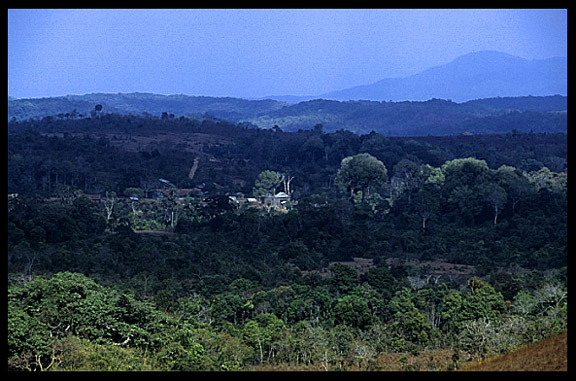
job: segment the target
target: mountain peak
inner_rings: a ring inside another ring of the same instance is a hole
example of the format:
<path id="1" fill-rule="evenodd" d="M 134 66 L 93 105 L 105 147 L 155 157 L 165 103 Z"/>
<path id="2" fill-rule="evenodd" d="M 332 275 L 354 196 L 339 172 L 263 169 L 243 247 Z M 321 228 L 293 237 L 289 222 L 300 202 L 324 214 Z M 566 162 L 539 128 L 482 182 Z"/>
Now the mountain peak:
<path id="1" fill-rule="evenodd" d="M 454 61 L 464 60 L 481 60 L 502 59 L 521 60 L 525 60 L 524 58 L 517 56 L 511 55 L 507 53 L 502 52 L 493 50 L 485 50 L 483 51 L 476 51 L 469 53 L 465 54 L 454 59 Z"/>
<path id="2" fill-rule="evenodd" d="M 320 98 L 339 100 L 405 101 L 421 101 L 433 98 L 449 99 L 459 102 L 483 98 L 524 96 L 567 95 L 567 58 L 530 60 L 505 53 L 490 50 L 469 53 L 459 57 L 447 64 L 433 67 L 422 72 L 405 78 L 390 78 L 381 80 L 373 84 L 355 87 L 321 95 Z"/>

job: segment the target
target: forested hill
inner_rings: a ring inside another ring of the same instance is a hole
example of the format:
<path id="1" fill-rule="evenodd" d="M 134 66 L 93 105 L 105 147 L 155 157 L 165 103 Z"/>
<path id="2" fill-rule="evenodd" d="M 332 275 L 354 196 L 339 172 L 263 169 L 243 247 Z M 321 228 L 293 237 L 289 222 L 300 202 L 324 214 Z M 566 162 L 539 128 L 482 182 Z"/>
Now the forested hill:
<path id="1" fill-rule="evenodd" d="M 250 192 L 255 178 L 260 171 L 270 168 L 297 173 L 300 186 L 295 192 L 313 193 L 330 182 L 342 159 L 348 155 L 367 152 L 382 160 L 388 168 L 393 168 L 403 157 L 439 167 L 447 160 L 469 157 L 485 160 L 492 169 L 504 165 L 511 165 L 526 171 L 536 171 L 544 167 L 556 172 L 565 172 L 567 165 L 567 134 L 512 133 L 493 135 L 427 136 L 407 138 L 389 138 L 377 133 L 358 135 L 345 130 L 327 133 L 317 124 L 316 128 L 290 132 L 274 129 L 256 129 L 213 119 L 167 118 L 103 113 L 95 118 L 72 119 L 47 117 L 42 119 L 8 123 L 9 169 L 8 192 L 29 193 L 39 192 L 49 196 L 59 180 L 91 192 L 100 192 L 107 188 L 120 192 L 130 186 L 137 186 L 147 178 L 168 178 L 179 187 L 188 188 L 205 182 L 206 190 L 220 188 L 220 192 Z M 195 158 L 199 159 L 199 166 L 192 181 L 188 174 Z M 103 145 L 108 149 L 101 153 Z"/>
<path id="2" fill-rule="evenodd" d="M 22 120 L 51 116 L 61 119 L 72 119 L 88 117 L 94 114 L 96 105 L 102 105 L 102 112 L 124 114 L 144 114 L 170 117 L 215 118 L 260 128 L 272 128 L 276 126 L 285 131 L 296 131 L 300 129 L 311 129 L 313 125 L 322 124 L 325 132 L 333 132 L 343 129 L 359 134 L 366 134 L 372 131 L 389 136 L 412 136 L 501 133 L 507 133 L 512 131 L 527 132 L 567 133 L 567 96 L 497 98 L 483 99 L 460 103 L 438 99 L 419 102 L 338 101 L 318 99 L 292 104 L 268 100 L 253 100 L 175 95 L 168 96 L 152 94 L 133 93 L 129 94 L 92 94 L 50 98 L 28 99 L 8 99 L 8 120 Z"/>
<path id="3" fill-rule="evenodd" d="M 389 136 L 404 136 L 451 135 L 467 133 L 476 134 L 505 133 L 515 130 L 523 132 L 567 132 L 566 97 L 532 97 L 520 98 L 515 101 L 504 98 L 497 98 L 467 102 L 460 104 L 440 99 L 433 99 L 423 102 L 389 102 L 357 101 L 341 102 L 321 99 L 298 103 L 249 120 L 253 124 L 263 128 L 270 128 L 276 125 L 285 130 L 293 131 L 317 124 L 322 124 L 325 130 L 329 132 L 345 129 L 360 134 L 366 134 L 372 131 Z"/>
<path id="4" fill-rule="evenodd" d="M 253 128 L 209 118 L 122 115 L 94 110 L 94 117 L 67 116 L 8 122 L 8 197 L 7 256 L 8 280 L 7 369 L 13 370 L 448 370 L 549 337 L 567 329 L 567 134 L 513 133 L 495 135 L 467 135 L 428 137 L 388 137 L 375 133 L 360 135 L 344 130 L 328 133 L 318 126 L 297 132 Z M 257 196 L 287 189 L 291 200 L 278 209 Z"/>

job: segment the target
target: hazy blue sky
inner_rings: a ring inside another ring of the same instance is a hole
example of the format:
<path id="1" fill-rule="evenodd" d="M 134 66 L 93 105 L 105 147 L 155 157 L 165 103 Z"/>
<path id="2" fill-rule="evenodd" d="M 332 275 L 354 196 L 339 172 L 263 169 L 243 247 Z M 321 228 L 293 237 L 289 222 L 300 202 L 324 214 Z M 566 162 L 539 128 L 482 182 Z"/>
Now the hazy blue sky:
<path id="1" fill-rule="evenodd" d="M 16 97 L 40 97 L 99 92 L 143 92 L 215 96 L 258 97 L 270 95 L 316 95 L 357 85 L 369 84 L 385 78 L 408 76 L 431 67 L 447 63 L 459 56 L 475 51 L 495 50 L 529 59 L 567 56 L 567 10 L 469 10 L 389 10 L 302 9 L 130 10 L 28 10 L 8 10 L 8 95 Z"/>

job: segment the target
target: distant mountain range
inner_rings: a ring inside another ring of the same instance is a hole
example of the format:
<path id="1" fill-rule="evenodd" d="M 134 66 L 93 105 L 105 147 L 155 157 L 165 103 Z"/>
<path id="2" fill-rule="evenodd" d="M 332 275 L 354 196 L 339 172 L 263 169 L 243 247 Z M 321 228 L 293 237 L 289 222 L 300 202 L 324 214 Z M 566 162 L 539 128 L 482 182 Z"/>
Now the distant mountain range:
<path id="1" fill-rule="evenodd" d="M 315 97 L 300 97 L 286 96 L 256 100 L 180 95 L 162 95 L 145 93 L 68 95 L 64 97 L 18 99 L 8 98 L 8 119 L 22 120 L 50 116 L 58 118 L 84 118 L 95 114 L 95 105 L 102 105 L 102 113 L 164 115 L 168 117 L 217 118 L 251 127 L 270 128 L 277 126 L 286 131 L 311 128 L 320 123 L 326 132 L 344 129 L 361 134 L 373 131 L 393 136 L 420 135 L 447 135 L 463 133 L 497 133 L 513 131 L 567 132 L 567 58 L 554 58 L 542 60 L 528 60 L 497 52 L 487 51 L 463 56 L 446 65 L 435 67 L 406 78 L 385 79 L 371 85 L 359 86 Z"/>
<path id="2" fill-rule="evenodd" d="M 460 102 L 483 98 L 528 96 L 567 95 L 567 58 L 563 57 L 535 60 L 530 60 L 495 51 L 482 51 L 461 56 L 447 64 L 430 68 L 420 73 L 408 77 L 383 79 L 373 84 L 358 86 L 314 96 L 271 96 L 265 98 L 294 103 L 314 99 L 324 99 L 344 101 L 353 100 L 396 101 L 424 101 L 433 98 L 445 99 Z"/>

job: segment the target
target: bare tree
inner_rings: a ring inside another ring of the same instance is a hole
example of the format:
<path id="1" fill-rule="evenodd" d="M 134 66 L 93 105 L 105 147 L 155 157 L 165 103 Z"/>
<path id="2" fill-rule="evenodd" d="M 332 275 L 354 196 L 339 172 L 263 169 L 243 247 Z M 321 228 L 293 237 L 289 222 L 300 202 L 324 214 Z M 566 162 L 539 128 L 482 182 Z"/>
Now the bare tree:
<path id="1" fill-rule="evenodd" d="M 106 192 L 104 197 L 102 198 L 102 202 L 106 211 L 106 215 L 107 223 L 109 224 L 112 218 L 113 210 L 115 205 L 117 201 L 116 194 L 115 192 Z"/>
<path id="2" fill-rule="evenodd" d="M 285 173 L 281 173 L 283 174 L 280 174 L 280 179 L 283 185 L 284 189 L 284 191 L 287 195 L 291 195 L 292 189 L 291 191 L 290 184 L 291 182 L 294 178 L 294 176 L 291 176 Z"/>

